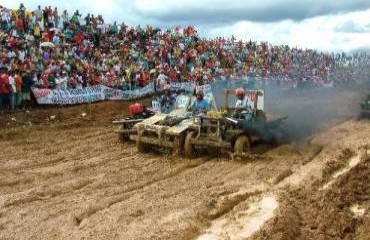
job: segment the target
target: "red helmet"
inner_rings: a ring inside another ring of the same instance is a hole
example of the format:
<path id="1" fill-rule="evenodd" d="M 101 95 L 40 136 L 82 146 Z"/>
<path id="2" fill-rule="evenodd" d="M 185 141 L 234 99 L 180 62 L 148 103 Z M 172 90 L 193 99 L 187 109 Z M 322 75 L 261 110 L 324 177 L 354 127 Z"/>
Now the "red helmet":
<path id="1" fill-rule="evenodd" d="M 129 106 L 129 112 L 132 114 L 139 114 L 143 112 L 144 111 L 144 107 L 140 104 L 138 103 L 136 103 Z"/>
<path id="2" fill-rule="evenodd" d="M 245 94 L 245 90 L 243 88 L 239 88 L 235 90 L 235 95 L 238 96 L 244 96 Z"/>

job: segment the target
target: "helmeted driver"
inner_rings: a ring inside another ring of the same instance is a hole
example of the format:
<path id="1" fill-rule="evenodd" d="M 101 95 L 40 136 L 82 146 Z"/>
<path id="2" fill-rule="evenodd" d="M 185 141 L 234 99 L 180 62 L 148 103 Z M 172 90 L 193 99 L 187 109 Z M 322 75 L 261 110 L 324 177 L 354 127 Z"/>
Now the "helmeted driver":
<path id="1" fill-rule="evenodd" d="M 246 97 L 245 96 L 245 91 L 243 88 L 239 88 L 235 90 L 235 94 L 237 98 L 237 100 L 235 106 L 235 110 L 233 116 L 233 117 L 237 118 L 241 118 L 248 119 L 250 118 L 251 109 L 249 105 L 248 106 L 248 101 Z"/>
<path id="2" fill-rule="evenodd" d="M 208 102 L 204 99 L 204 93 L 202 90 L 198 90 L 197 92 L 196 90 L 196 99 L 194 100 L 189 108 L 191 110 L 195 112 L 196 114 L 203 113 L 205 114 L 210 108 L 210 106 Z"/>

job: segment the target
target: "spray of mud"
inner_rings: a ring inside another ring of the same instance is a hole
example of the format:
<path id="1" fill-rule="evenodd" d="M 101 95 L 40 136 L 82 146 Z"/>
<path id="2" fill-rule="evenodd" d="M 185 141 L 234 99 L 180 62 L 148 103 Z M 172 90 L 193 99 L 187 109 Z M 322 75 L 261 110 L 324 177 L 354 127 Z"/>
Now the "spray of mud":
<path id="1" fill-rule="evenodd" d="M 254 89 L 264 89 L 265 94 L 264 101 L 264 108 L 266 113 L 289 117 L 284 124 L 284 131 L 290 140 L 300 140 L 320 130 L 349 119 L 357 118 L 360 113 L 360 103 L 363 99 L 366 91 L 364 89 L 356 88 L 347 89 L 341 88 L 336 88 L 294 89 L 289 90 L 276 87 L 272 87 L 264 88 L 259 86 Z M 251 89 L 245 80 L 238 80 L 236 81 L 221 81 L 212 85 L 212 91 L 215 96 L 223 96 L 224 89 L 234 89 L 240 87 Z M 217 106 L 224 106 L 224 97 L 217 97 L 216 102 Z"/>

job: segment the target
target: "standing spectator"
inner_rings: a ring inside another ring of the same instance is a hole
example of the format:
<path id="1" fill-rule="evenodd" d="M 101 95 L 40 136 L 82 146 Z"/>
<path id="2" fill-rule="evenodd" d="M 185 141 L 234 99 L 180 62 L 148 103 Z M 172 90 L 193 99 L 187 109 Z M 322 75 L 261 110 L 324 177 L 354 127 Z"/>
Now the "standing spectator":
<path id="1" fill-rule="evenodd" d="M 62 14 L 62 20 L 63 26 L 63 30 L 66 30 L 67 27 L 69 23 L 70 18 L 69 20 L 69 15 L 67 11 L 68 10 L 64 10 Z"/>
<path id="2" fill-rule="evenodd" d="M 23 83 L 22 82 L 22 78 L 18 71 L 17 70 L 14 76 L 15 83 L 16 87 L 15 98 L 15 108 L 18 109 L 21 107 L 22 101 L 22 87 Z"/>
<path id="3" fill-rule="evenodd" d="M 89 13 L 85 18 L 85 24 L 86 26 L 90 26 L 91 22 L 91 18 Z"/>
<path id="4" fill-rule="evenodd" d="M 33 33 L 37 44 L 38 43 L 39 43 L 41 38 L 41 34 L 40 25 L 41 24 L 37 23 L 34 25 Z"/>
<path id="5" fill-rule="evenodd" d="M 163 88 L 167 83 L 168 77 L 163 73 L 165 72 L 161 71 L 157 78 L 157 82 L 156 83 L 157 89 L 161 91 Z"/>
<path id="6" fill-rule="evenodd" d="M 16 92 L 17 92 L 15 79 L 14 78 L 14 73 L 12 70 L 8 78 L 9 90 L 9 94 L 10 108 L 12 111 L 15 110 L 16 104 Z"/>
<path id="7" fill-rule="evenodd" d="M 48 9 L 46 6 L 43 10 L 42 15 L 43 13 L 43 25 L 45 28 L 48 27 L 49 18 Z"/>
<path id="8" fill-rule="evenodd" d="M 59 80 L 60 80 L 60 83 L 61 89 L 67 89 L 68 80 L 68 76 L 66 71 L 62 71 L 62 74 Z"/>
<path id="9" fill-rule="evenodd" d="M 60 20 L 59 14 L 56 6 L 53 13 L 54 22 L 54 26 L 55 28 L 59 28 L 59 24 Z"/>
<path id="10" fill-rule="evenodd" d="M 10 13 L 8 9 L 3 8 L 1 14 L 1 22 L 2 20 L 1 28 L 6 31 L 8 31 L 10 27 L 9 25 L 10 23 L 11 18 Z"/>
<path id="11" fill-rule="evenodd" d="M 0 77 L 0 112 L 4 111 L 7 109 L 8 101 L 9 90 L 8 79 L 8 75 L 5 73 L 7 72 L 3 70 Z"/>
<path id="12" fill-rule="evenodd" d="M 18 16 L 18 20 L 21 24 L 21 28 L 22 27 L 20 31 L 25 32 L 26 30 L 26 9 L 23 4 L 24 3 L 21 3 L 19 8 L 17 12 Z"/>
<path id="13" fill-rule="evenodd" d="M 40 4 L 36 10 L 34 10 L 34 13 L 36 18 L 36 22 L 38 22 L 42 20 L 42 14 L 43 14 Z"/>
<path id="14" fill-rule="evenodd" d="M 28 69 L 22 76 L 22 89 L 21 87 L 22 95 L 22 100 L 23 108 L 27 108 L 31 106 L 31 88 L 33 84 L 31 73 Z"/>
<path id="15" fill-rule="evenodd" d="M 82 16 L 80 15 L 78 10 L 76 10 L 70 21 L 71 23 L 75 24 L 75 25 L 78 29 L 80 26 L 80 22 L 79 18 Z"/>

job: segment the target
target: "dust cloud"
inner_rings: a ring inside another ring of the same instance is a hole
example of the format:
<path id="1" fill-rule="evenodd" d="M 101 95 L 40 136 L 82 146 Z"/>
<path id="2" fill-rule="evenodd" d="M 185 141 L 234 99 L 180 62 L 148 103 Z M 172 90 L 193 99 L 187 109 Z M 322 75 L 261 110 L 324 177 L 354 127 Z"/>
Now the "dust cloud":
<path id="1" fill-rule="evenodd" d="M 366 88 L 357 87 L 339 88 L 334 87 L 328 88 L 285 89 L 280 87 L 261 87 L 256 86 L 255 89 L 263 89 L 265 93 L 264 102 L 265 113 L 289 117 L 285 122 L 284 130 L 290 140 L 300 140 L 324 128 L 340 123 L 349 119 L 357 118 L 360 114 L 360 102 L 362 102 L 366 94 Z M 240 87 L 247 89 L 251 89 L 247 84 L 245 80 L 218 82 L 212 84 L 212 91 L 215 96 L 222 96 L 215 99 L 217 106 L 225 106 L 223 91 L 226 89 L 234 89 Z M 231 101 L 228 105 L 232 105 Z"/>

